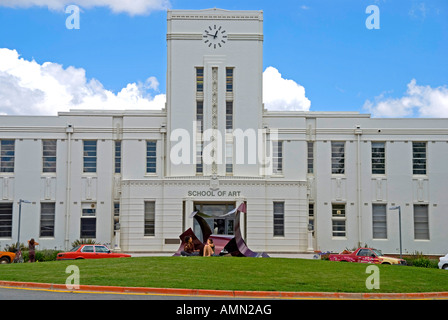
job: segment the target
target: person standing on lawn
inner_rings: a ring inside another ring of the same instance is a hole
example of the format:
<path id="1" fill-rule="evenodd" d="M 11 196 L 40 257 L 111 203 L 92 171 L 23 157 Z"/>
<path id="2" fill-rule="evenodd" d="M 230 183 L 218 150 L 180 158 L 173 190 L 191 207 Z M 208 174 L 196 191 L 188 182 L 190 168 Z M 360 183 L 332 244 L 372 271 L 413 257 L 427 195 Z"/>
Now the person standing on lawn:
<path id="1" fill-rule="evenodd" d="M 36 242 L 35 241 L 33 238 L 30 240 L 28 240 L 29 256 L 29 262 L 31 263 L 35 262 L 35 246 L 40 244 Z"/>

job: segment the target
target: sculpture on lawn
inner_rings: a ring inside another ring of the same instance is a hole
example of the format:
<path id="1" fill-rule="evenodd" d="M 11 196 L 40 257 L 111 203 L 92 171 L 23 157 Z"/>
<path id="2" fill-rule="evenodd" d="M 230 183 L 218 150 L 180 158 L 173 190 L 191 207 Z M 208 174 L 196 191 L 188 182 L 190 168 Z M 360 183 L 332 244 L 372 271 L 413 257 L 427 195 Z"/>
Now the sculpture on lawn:
<path id="1" fill-rule="evenodd" d="M 209 238 L 212 239 L 215 246 L 215 254 L 222 256 L 253 257 L 270 257 L 266 252 L 258 253 L 250 250 L 242 237 L 240 226 L 240 220 L 241 212 L 246 213 L 246 206 L 243 202 L 239 207 L 221 216 L 211 216 L 199 211 L 194 211 L 190 216 L 190 218 L 194 218 L 198 223 L 202 232 L 202 241 L 198 238 L 192 229 L 190 228 L 180 235 L 181 244 L 178 250 L 173 256 L 179 256 L 184 247 L 184 239 L 189 235 L 193 240 L 194 245 L 196 249 L 200 249 L 202 254 L 203 247 Z M 213 218 L 225 217 L 234 213 L 235 213 L 234 236 L 226 235 L 219 235 L 213 234 L 210 227 L 204 218 L 208 218 L 215 217 Z"/>

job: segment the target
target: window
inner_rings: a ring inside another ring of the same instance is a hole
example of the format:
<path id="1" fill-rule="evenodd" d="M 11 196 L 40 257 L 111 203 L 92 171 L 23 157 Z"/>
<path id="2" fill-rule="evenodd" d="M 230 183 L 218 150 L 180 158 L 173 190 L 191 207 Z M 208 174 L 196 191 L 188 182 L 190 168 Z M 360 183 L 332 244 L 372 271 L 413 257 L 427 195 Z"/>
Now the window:
<path id="1" fill-rule="evenodd" d="M 308 220 L 309 226 L 311 226 L 313 231 L 314 231 L 314 227 L 315 225 L 314 220 L 315 222 L 314 207 L 314 203 L 309 203 L 308 208 Z"/>
<path id="2" fill-rule="evenodd" d="M 414 205 L 414 239 L 417 240 L 429 240 L 429 226 L 428 209 L 428 205 Z"/>
<path id="3" fill-rule="evenodd" d="M 233 68 L 226 68 L 226 92 L 233 92 Z"/>
<path id="4" fill-rule="evenodd" d="M 333 141 L 331 144 L 331 169 L 332 174 L 344 174 L 345 172 L 345 143 L 343 142 L 337 142 Z"/>
<path id="5" fill-rule="evenodd" d="M 197 131 L 196 140 L 196 173 L 198 174 L 202 174 L 203 172 L 202 152 L 203 146 L 202 138 L 203 130 L 203 101 L 197 101 L 196 104 L 196 122 L 197 120 L 196 127 L 196 133 Z"/>
<path id="6" fill-rule="evenodd" d="M 94 251 L 94 247 L 93 245 L 91 246 L 84 246 L 81 251 L 84 252 L 89 253 L 93 253 Z"/>
<path id="7" fill-rule="evenodd" d="M 43 164 L 42 172 L 47 173 L 52 173 L 56 172 L 56 158 L 57 144 L 57 140 L 42 140 L 42 166 Z"/>
<path id="8" fill-rule="evenodd" d="M 97 141 L 95 140 L 86 140 L 84 141 L 83 142 L 83 147 L 84 151 L 83 156 L 83 172 L 86 173 L 96 173 L 97 169 Z"/>
<path id="9" fill-rule="evenodd" d="M 98 253 L 109 253 L 110 251 L 107 247 L 103 246 L 95 246 L 95 252 Z"/>
<path id="10" fill-rule="evenodd" d="M 55 221 L 55 203 L 41 203 L 40 227 L 40 237 L 54 237 Z"/>
<path id="11" fill-rule="evenodd" d="M 230 142 L 226 142 L 226 173 L 227 175 L 231 175 L 233 172 L 233 144 L 230 140 Z"/>
<path id="12" fill-rule="evenodd" d="M 232 132 L 233 128 L 233 102 L 231 101 L 227 101 L 226 104 L 226 132 Z"/>
<path id="13" fill-rule="evenodd" d="M 386 204 L 373 204 L 372 207 L 372 225 L 373 239 L 387 239 L 387 213 Z"/>
<path id="14" fill-rule="evenodd" d="M 120 226 L 120 202 L 114 202 L 113 216 L 114 224 L 114 231 L 115 231 L 119 230 Z"/>
<path id="15" fill-rule="evenodd" d="M 13 203 L 0 203 L 0 238 L 11 238 L 12 234 L 12 221 L 13 207 Z"/>
<path id="16" fill-rule="evenodd" d="M 416 175 L 425 175 L 426 173 L 427 148 L 426 142 L 413 142 L 413 174 Z"/>
<path id="17" fill-rule="evenodd" d="M 283 172 L 283 141 L 272 141 L 273 150 L 272 154 L 273 164 L 273 174 L 282 174 Z"/>
<path id="18" fill-rule="evenodd" d="M 147 236 L 154 236 L 155 234 L 155 201 L 145 201 L 144 206 L 144 235 Z"/>
<path id="19" fill-rule="evenodd" d="M 15 172 L 14 171 L 15 148 L 15 140 L 0 140 L 0 172 L 11 173 Z"/>
<path id="20" fill-rule="evenodd" d="M 199 92 L 203 92 L 204 84 L 204 68 L 202 67 L 197 67 L 196 70 L 196 91 Z"/>
<path id="21" fill-rule="evenodd" d="M 333 204 L 332 207 L 332 236 L 335 237 L 346 237 L 346 213 L 345 204 Z"/>
<path id="22" fill-rule="evenodd" d="M 146 164 L 147 162 L 146 171 L 148 173 L 156 173 L 156 165 L 157 161 L 156 150 L 156 141 L 147 141 L 147 145 Z"/>
<path id="23" fill-rule="evenodd" d="M 273 224 L 274 230 L 273 235 L 276 236 L 284 236 L 284 202 L 274 202 L 273 205 Z"/>
<path id="24" fill-rule="evenodd" d="M 307 142 L 307 173 L 312 174 L 314 173 L 314 143 L 312 142 Z"/>
<path id="25" fill-rule="evenodd" d="M 372 174 L 385 174 L 385 143 L 383 142 L 372 142 L 371 158 L 372 160 Z"/>
<path id="26" fill-rule="evenodd" d="M 88 203 L 90 204 L 83 204 L 82 206 L 81 227 L 80 234 L 80 238 L 85 239 L 91 239 L 96 238 L 96 205 L 92 203 Z"/>
<path id="27" fill-rule="evenodd" d="M 115 157 L 114 161 L 115 165 L 115 173 L 121 173 L 121 149 L 122 145 L 121 141 L 115 141 Z"/>

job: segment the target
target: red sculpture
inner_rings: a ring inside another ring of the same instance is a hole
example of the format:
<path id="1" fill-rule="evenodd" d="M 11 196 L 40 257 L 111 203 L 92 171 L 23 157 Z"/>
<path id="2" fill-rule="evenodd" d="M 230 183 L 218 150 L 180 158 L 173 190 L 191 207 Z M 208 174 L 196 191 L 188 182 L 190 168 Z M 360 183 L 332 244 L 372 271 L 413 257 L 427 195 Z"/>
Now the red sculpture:
<path id="1" fill-rule="evenodd" d="M 208 224 L 203 217 L 208 217 L 208 216 L 198 211 L 193 212 L 190 216 L 197 221 L 201 229 L 203 238 L 203 243 L 199 240 L 191 228 L 190 228 L 180 235 L 181 244 L 178 250 L 173 256 L 179 256 L 184 249 L 185 239 L 188 236 L 192 238 L 195 248 L 200 250 L 200 256 L 205 244 L 209 238 L 212 239 L 215 246 L 215 255 L 223 256 L 227 255 L 243 257 L 269 257 L 269 255 L 264 252 L 260 253 L 254 252 L 248 248 L 241 234 L 240 225 L 240 212 L 246 213 L 246 206 L 243 202 L 238 208 L 231 211 L 222 216 L 223 217 L 235 213 L 235 217 L 234 236 L 224 235 L 214 235 L 211 230 Z"/>

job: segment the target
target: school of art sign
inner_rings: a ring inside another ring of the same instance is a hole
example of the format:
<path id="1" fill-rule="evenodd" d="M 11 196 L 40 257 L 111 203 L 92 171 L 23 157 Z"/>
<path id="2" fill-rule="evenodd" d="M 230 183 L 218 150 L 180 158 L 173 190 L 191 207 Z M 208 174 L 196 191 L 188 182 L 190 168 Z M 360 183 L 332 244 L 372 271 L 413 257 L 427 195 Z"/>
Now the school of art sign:
<path id="1" fill-rule="evenodd" d="M 189 190 L 186 194 L 190 197 L 240 197 L 241 195 L 241 191 L 237 191 L 215 190 Z"/>

